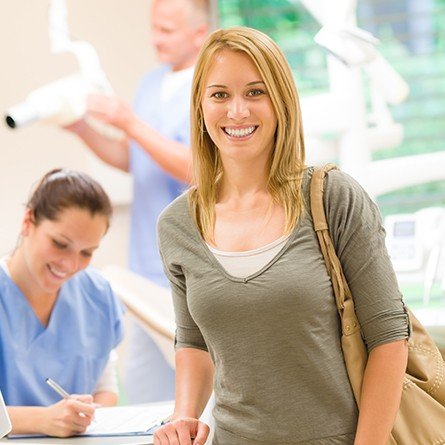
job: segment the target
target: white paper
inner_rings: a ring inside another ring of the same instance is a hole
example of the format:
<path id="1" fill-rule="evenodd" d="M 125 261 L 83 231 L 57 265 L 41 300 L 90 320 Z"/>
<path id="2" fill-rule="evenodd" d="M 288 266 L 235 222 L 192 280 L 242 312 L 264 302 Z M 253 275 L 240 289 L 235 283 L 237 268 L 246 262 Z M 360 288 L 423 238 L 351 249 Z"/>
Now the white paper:
<path id="1" fill-rule="evenodd" d="M 152 405 L 128 406 L 118 406 L 110 408 L 97 408 L 95 414 L 95 420 L 81 436 L 106 436 L 119 435 L 146 434 L 148 430 L 159 424 L 173 412 L 174 402 L 165 402 Z"/>
<path id="2" fill-rule="evenodd" d="M 95 420 L 82 435 L 100 436 L 115 435 L 123 435 L 144 434 L 153 427 L 160 424 L 161 421 L 173 413 L 174 402 L 167 402 L 164 404 L 134 406 L 124 406 L 104 408 L 98 408 L 95 412 Z"/>

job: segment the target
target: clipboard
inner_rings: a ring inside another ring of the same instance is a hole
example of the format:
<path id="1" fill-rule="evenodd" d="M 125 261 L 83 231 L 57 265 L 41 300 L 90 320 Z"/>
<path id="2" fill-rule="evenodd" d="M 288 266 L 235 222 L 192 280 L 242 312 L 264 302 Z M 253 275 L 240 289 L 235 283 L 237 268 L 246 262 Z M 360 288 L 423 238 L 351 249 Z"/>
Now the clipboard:
<path id="1" fill-rule="evenodd" d="M 7 434 L 11 431 L 12 427 L 3 397 L 1 391 L 0 392 L 0 439 L 7 435 Z"/>
<path id="2" fill-rule="evenodd" d="M 141 405 L 123 406 L 100 408 L 96 409 L 95 414 L 95 421 L 89 426 L 85 432 L 74 437 L 101 437 L 124 436 L 152 435 L 157 427 L 161 425 L 162 421 L 170 416 L 174 408 L 174 401 L 168 401 Z M 33 434 L 31 435 L 15 435 L 9 436 L 9 439 L 20 439 L 44 437 L 47 436 Z"/>
<path id="3" fill-rule="evenodd" d="M 95 422 L 90 425 L 86 431 L 78 436 L 98 436 L 143 435 L 152 434 L 156 428 L 160 426 L 163 420 L 167 418 L 172 414 L 174 406 L 174 402 L 167 402 L 162 404 L 133 406 L 123 406 L 104 408 L 98 408 L 95 412 Z"/>

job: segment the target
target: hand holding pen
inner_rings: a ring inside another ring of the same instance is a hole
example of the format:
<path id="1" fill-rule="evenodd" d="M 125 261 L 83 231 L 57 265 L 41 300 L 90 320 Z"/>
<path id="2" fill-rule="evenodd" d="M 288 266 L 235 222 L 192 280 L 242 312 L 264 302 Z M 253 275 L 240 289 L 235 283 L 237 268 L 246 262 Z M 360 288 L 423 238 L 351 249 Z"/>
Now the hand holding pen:
<path id="1" fill-rule="evenodd" d="M 62 397 L 61 401 L 52 405 L 47 408 L 45 421 L 47 430 L 45 434 L 61 437 L 69 437 L 84 432 L 93 420 L 95 409 L 92 395 L 71 395 L 55 382 L 51 379 L 47 379 L 46 382 L 50 387 Z"/>

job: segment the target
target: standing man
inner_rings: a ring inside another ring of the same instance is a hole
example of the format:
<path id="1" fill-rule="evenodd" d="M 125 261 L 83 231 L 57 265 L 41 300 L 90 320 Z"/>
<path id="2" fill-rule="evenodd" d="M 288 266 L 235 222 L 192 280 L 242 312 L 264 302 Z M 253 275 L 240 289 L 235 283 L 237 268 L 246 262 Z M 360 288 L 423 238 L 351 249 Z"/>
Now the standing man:
<path id="1" fill-rule="evenodd" d="M 89 126 L 84 119 L 68 127 L 80 137 L 99 158 L 113 166 L 131 173 L 133 180 L 133 199 L 131 211 L 130 256 L 129 268 L 158 284 L 168 286 L 159 257 L 156 239 L 156 225 L 158 217 L 164 207 L 180 194 L 191 179 L 191 156 L 189 150 L 189 105 L 191 84 L 195 62 L 200 48 L 208 33 L 210 17 L 209 0 L 153 0 L 151 8 L 151 24 L 152 40 L 160 65 L 144 76 L 138 89 L 133 110 L 117 96 L 91 95 L 88 100 L 88 115 L 118 127 L 124 132 L 126 137 L 119 141 L 107 139 Z M 153 341 L 138 324 L 133 323 L 128 347 L 126 373 L 124 383 L 126 394 L 130 403 L 138 403 L 174 399 L 174 373 Z"/>

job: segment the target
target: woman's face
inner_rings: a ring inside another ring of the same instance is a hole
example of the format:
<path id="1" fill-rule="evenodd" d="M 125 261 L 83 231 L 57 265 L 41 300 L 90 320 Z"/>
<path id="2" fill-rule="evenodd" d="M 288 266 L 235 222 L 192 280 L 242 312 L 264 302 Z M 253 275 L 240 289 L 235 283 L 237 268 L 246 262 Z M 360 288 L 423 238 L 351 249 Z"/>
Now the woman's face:
<path id="1" fill-rule="evenodd" d="M 22 246 L 27 277 L 40 292 L 52 294 L 58 291 L 63 283 L 70 279 L 73 275 L 82 270 L 89 264 L 94 251 L 98 246 L 107 229 L 107 219 L 104 215 L 96 214 L 92 216 L 89 211 L 75 207 L 62 210 L 55 221 L 45 219 L 36 225 L 32 220 L 30 212 L 25 213 L 22 230 L 23 242 Z"/>
<path id="2" fill-rule="evenodd" d="M 223 50 L 215 55 L 205 82 L 202 106 L 205 125 L 210 137 L 218 148 L 223 162 L 229 159 L 240 162 L 259 160 L 267 162 L 274 144 L 274 140 L 277 124 L 277 118 L 265 84 L 259 72 L 251 58 L 244 53 L 228 50 Z"/>

